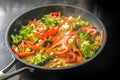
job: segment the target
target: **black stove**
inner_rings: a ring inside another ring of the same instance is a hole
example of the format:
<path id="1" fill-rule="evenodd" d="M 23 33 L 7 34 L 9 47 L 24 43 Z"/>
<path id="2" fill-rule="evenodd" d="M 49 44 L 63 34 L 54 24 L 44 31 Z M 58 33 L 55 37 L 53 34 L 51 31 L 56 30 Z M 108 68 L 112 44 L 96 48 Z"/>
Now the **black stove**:
<path id="1" fill-rule="evenodd" d="M 90 79 L 98 78 L 103 78 L 103 76 L 112 77 L 111 75 L 114 73 L 114 74 L 118 74 L 115 72 L 118 71 L 118 64 L 117 66 L 118 60 L 119 55 L 118 57 L 119 52 L 117 50 L 118 46 L 119 29 L 118 30 L 119 25 L 118 27 L 119 22 L 118 22 L 120 18 L 118 10 L 119 10 L 119 3 L 114 1 L 106 0 L 68 0 L 30 0 L 0 0 L 0 70 L 1 70 L 11 63 L 13 59 L 13 57 L 8 50 L 5 43 L 5 33 L 8 26 L 13 19 L 19 15 L 23 13 L 27 10 L 29 10 L 32 8 L 49 4 L 64 4 L 73 5 L 79 7 L 81 7 L 91 12 L 95 15 L 102 21 L 105 26 L 107 30 L 107 34 L 108 36 L 106 45 L 101 53 L 94 59 L 88 63 L 84 65 L 71 70 L 58 72 L 52 72 L 36 71 L 35 72 L 25 71 L 15 76 L 8 79 L 6 80 L 59 80 L 74 79 L 79 79 L 83 78 L 85 79 L 89 78 Z M 25 65 L 19 62 L 17 62 L 7 73 L 14 71 L 21 68 L 25 66 Z M 109 76 L 108 76 L 105 74 L 111 74 Z M 118 37 L 116 37 L 114 36 L 118 36 Z"/>

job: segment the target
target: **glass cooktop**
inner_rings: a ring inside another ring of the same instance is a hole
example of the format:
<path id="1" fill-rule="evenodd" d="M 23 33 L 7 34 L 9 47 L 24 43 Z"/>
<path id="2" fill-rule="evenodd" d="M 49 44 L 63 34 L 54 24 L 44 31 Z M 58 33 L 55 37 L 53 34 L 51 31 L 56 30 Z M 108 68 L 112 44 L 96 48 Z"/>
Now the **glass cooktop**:
<path id="1" fill-rule="evenodd" d="M 109 2 L 109 6 L 108 4 L 108 0 L 101 2 L 103 1 L 95 0 L 0 0 L 0 70 L 1 70 L 7 66 L 13 59 L 12 55 L 11 55 L 6 46 L 5 41 L 5 34 L 7 27 L 14 18 L 23 13 L 27 10 L 29 10 L 32 8 L 44 5 L 51 4 L 66 4 L 73 5 L 79 7 L 81 7 L 87 10 L 88 10 L 98 17 L 105 25 L 107 30 L 108 36 L 107 44 L 106 45 L 102 52 L 93 60 L 86 64 L 77 68 L 68 71 L 54 72 L 47 72 L 39 70 L 38 70 L 34 72 L 25 71 L 6 80 L 57 80 L 74 79 L 79 77 L 86 78 L 91 78 L 92 80 L 91 76 L 98 77 L 104 76 L 107 73 L 111 72 L 113 68 L 113 65 L 116 66 L 117 57 L 115 53 L 117 53 L 116 47 L 118 38 L 113 37 L 116 33 L 115 29 L 117 26 L 117 19 L 119 22 L 118 18 L 114 17 L 114 15 L 118 15 L 117 9 L 116 9 L 118 6 L 111 7 L 112 4 L 117 4 L 117 2 Z M 16 70 L 21 68 L 27 65 L 25 65 L 19 62 L 18 62 L 6 73 L 9 73 Z M 113 12 L 111 14 L 111 10 L 112 8 Z M 117 66 L 116 68 L 113 70 L 117 70 Z M 107 7 L 106 5 L 107 4 Z M 116 43 L 113 43 L 114 42 Z"/>

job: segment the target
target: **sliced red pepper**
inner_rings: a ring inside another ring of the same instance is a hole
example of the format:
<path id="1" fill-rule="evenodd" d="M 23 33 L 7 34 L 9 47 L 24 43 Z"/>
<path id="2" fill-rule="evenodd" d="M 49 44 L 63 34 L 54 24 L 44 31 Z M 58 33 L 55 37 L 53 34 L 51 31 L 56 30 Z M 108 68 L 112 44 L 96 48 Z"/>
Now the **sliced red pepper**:
<path id="1" fill-rule="evenodd" d="M 22 57 L 27 57 L 34 54 L 34 50 L 31 52 L 18 52 L 15 50 L 15 46 L 12 46 L 12 51 L 17 55 L 19 55 L 17 56 L 24 58 Z"/>
<path id="2" fill-rule="evenodd" d="M 66 57 L 69 52 L 69 50 L 66 46 L 66 49 L 60 52 L 59 52 L 54 53 L 54 55 L 61 57 Z"/>
<path id="3" fill-rule="evenodd" d="M 16 54 L 19 53 L 14 49 L 16 48 L 13 44 L 11 47 L 12 51 Z"/>
<path id="4" fill-rule="evenodd" d="M 91 24 L 86 27 L 93 28 L 95 27 Z"/>
<path id="5" fill-rule="evenodd" d="M 61 16 L 61 12 L 51 12 L 52 16 L 56 16 L 60 17 Z"/>
<path id="6" fill-rule="evenodd" d="M 50 36 L 52 36 L 56 34 L 57 32 L 57 28 L 53 27 L 51 28 L 50 28 L 47 32 L 42 35 L 41 34 L 41 39 L 45 39 L 49 37 Z"/>
<path id="7" fill-rule="evenodd" d="M 97 33 L 96 29 L 89 27 L 84 27 L 80 28 L 80 30 L 87 31 L 87 32 L 91 32 L 91 38 L 94 38 L 97 34 Z"/>
<path id="8" fill-rule="evenodd" d="M 40 25 L 36 27 L 33 32 L 35 35 L 41 36 L 41 34 L 43 34 L 45 32 L 44 27 L 43 25 Z"/>
<path id="9" fill-rule="evenodd" d="M 81 54 L 78 58 L 77 56 L 77 62 L 80 63 L 83 61 L 83 58 Z"/>
<path id="10" fill-rule="evenodd" d="M 36 19 L 32 19 L 34 20 L 29 20 L 28 23 L 28 25 L 35 24 L 36 23 Z"/>
<path id="11" fill-rule="evenodd" d="M 77 61 L 77 56 L 74 52 L 70 52 L 67 57 L 66 62 L 69 63 L 76 63 Z"/>
<path id="12" fill-rule="evenodd" d="M 18 56 L 24 58 L 22 57 L 27 57 L 33 55 L 34 54 L 34 50 L 31 52 L 23 52 L 17 53 Z"/>
<path id="13" fill-rule="evenodd" d="M 34 50 L 38 51 L 40 49 L 35 45 L 34 44 L 34 43 L 30 41 L 26 40 L 24 40 L 27 45 Z"/>
<path id="14" fill-rule="evenodd" d="M 20 46 L 23 52 L 25 49 L 25 44 L 23 39 L 22 42 L 21 41 Z"/>
<path id="15" fill-rule="evenodd" d="M 102 29 L 100 32 L 101 37 L 100 35 L 100 38 L 99 45 L 102 45 L 103 37 L 104 39 L 104 33 Z"/>

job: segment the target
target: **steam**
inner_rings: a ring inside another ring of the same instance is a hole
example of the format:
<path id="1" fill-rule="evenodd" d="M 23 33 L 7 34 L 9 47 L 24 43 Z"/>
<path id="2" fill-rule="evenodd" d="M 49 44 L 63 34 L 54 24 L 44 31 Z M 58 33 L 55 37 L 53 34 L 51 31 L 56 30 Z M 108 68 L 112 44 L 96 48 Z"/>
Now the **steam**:
<path id="1" fill-rule="evenodd" d="M 87 7 L 88 3 L 87 0 L 40 0 L 42 1 L 38 0 L 34 0 L 37 1 L 38 1 L 37 4 L 38 6 L 42 5 L 40 6 L 44 5 L 51 4 L 65 4 L 72 5 L 86 9 L 88 9 L 88 5 Z"/>

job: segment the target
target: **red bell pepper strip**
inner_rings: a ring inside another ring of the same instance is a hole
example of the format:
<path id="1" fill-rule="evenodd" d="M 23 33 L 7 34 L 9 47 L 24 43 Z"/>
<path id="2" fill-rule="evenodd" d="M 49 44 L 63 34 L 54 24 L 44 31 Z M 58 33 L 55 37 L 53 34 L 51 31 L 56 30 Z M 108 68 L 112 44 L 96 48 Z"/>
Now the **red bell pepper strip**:
<path id="1" fill-rule="evenodd" d="M 103 42 L 104 33 L 102 29 L 100 32 L 101 37 L 100 35 L 100 38 L 99 45 L 102 45 L 102 40 Z"/>
<path id="2" fill-rule="evenodd" d="M 23 39 L 22 42 L 21 41 L 20 46 L 23 52 L 25 49 L 25 44 Z"/>
<path id="3" fill-rule="evenodd" d="M 16 46 L 12 45 L 11 48 L 14 53 L 16 54 L 19 53 L 15 50 Z"/>
<path id="4" fill-rule="evenodd" d="M 77 56 L 77 63 L 81 63 L 83 60 L 83 58 L 81 54 L 78 58 Z"/>
<path id="5" fill-rule="evenodd" d="M 56 34 L 57 32 L 57 28 L 53 27 L 51 28 L 47 31 L 47 32 L 40 36 L 42 37 L 39 38 L 44 39 L 45 39 L 49 37 L 50 36 L 52 36 Z"/>
<path id="6" fill-rule="evenodd" d="M 12 46 L 12 50 L 17 56 L 21 57 L 21 58 L 30 56 L 34 54 L 34 50 L 31 51 L 33 52 L 18 52 L 15 50 L 15 46 Z"/>
<path id="7" fill-rule="evenodd" d="M 60 17 L 61 16 L 61 12 L 51 12 L 52 17 L 53 16 L 57 16 Z"/>
<path id="8" fill-rule="evenodd" d="M 30 41 L 26 40 L 24 40 L 27 45 L 34 50 L 38 51 L 40 49 L 35 45 L 34 44 L 34 43 Z"/>
<path id="9" fill-rule="evenodd" d="M 22 57 L 27 57 L 33 55 L 34 54 L 34 50 L 31 52 L 23 52 L 17 53 L 18 56 L 24 58 Z"/>
<path id="10" fill-rule="evenodd" d="M 32 19 L 34 20 L 29 20 L 28 23 L 28 25 L 35 24 L 36 23 L 36 19 Z"/>
<path id="11" fill-rule="evenodd" d="M 69 52 L 69 50 L 67 46 L 66 46 L 65 50 L 62 50 L 64 51 L 54 53 L 54 55 L 61 57 L 66 57 Z"/>
<path id="12" fill-rule="evenodd" d="M 89 27 L 83 27 L 79 29 L 85 31 L 92 33 L 91 34 L 91 38 L 94 38 L 97 34 L 97 33 L 96 29 Z"/>
<path id="13" fill-rule="evenodd" d="M 70 52 L 67 57 L 66 62 L 69 63 L 76 63 L 77 61 L 77 56 L 74 52 Z"/>
<path id="14" fill-rule="evenodd" d="M 42 36 L 40 35 L 43 34 L 45 32 L 44 27 L 44 25 L 40 25 L 38 26 L 34 29 L 33 33 L 38 36 Z"/>
<path id="15" fill-rule="evenodd" d="M 95 27 L 91 24 L 86 27 L 93 28 Z"/>

